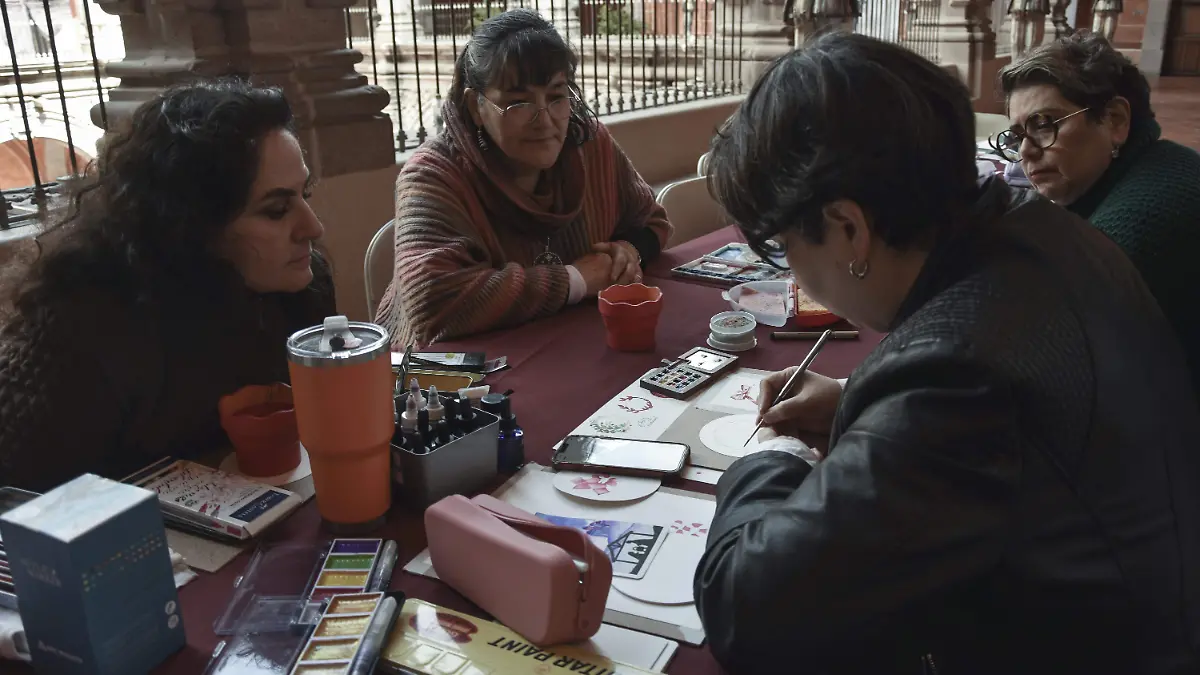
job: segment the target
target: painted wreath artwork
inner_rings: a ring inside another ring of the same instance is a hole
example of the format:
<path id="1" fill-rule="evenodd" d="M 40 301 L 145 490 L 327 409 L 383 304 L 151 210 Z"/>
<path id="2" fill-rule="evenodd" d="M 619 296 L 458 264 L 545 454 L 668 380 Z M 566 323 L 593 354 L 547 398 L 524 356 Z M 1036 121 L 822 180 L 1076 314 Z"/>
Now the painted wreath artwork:
<path id="1" fill-rule="evenodd" d="M 589 422 L 590 426 L 596 431 L 602 434 L 627 433 L 631 428 L 630 422 L 624 421 L 619 421 L 599 419 Z"/>
<path id="2" fill-rule="evenodd" d="M 607 475 L 594 474 L 589 477 L 582 477 L 573 479 L 574 490 L 591 491 L 598 495 L 602 495 L 611 492 L 610 487 L 617 485 L 617 478 Z"/>
<path id="3" fill-rule="evenodd" d="M 627 412 L 637 414 L 652 410 L 653 404 L 649 399 L 638 396 L 628 395 L 618 399 L 618 407 Z"/>

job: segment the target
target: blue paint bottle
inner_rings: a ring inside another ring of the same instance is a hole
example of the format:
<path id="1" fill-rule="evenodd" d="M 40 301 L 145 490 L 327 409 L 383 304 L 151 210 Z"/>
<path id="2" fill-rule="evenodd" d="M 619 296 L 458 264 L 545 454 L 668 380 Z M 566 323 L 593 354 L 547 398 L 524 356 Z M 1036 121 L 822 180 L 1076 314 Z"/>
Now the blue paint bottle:
<path id="1" fill-rule="evenodd" d="M 523 440 L 523 430 L 518 426 L 516 417 L 511 410 L 511 400 L 505 394 L 487 394 L 482 398 L 480 403 L 482 409 L 497 416 L 499 420 L 498 455 L 498 471 L 511 473 L 517 471 L 525 462 Z"/>

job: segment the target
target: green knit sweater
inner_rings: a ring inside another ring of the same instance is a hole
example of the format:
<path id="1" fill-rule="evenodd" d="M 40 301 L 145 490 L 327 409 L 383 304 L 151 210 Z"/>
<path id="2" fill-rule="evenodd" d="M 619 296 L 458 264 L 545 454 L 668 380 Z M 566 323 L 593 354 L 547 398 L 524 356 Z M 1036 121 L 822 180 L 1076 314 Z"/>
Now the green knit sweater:
<path id="1" fill-rule="evenodd" d="M 1200 283 L 1192 277 L 1192 267 L 1200 263 L 1200 153 L 1173 142 L 1161 139 L 1161 127 L 1152 119 L 1134 127 L 1120 154 L 1092 188 L 1067 208 L 1087 219 L 1120 246 L 1135 265 L 1166 316 L 1174 327 L 1188 357 L 1193 384 L 1200 393 Z"/>

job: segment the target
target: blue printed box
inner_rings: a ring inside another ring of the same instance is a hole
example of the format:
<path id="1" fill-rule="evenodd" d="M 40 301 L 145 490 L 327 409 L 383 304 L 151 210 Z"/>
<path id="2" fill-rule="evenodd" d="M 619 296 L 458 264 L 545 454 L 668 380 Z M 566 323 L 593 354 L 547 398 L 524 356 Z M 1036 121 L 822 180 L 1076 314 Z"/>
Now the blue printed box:
<path id="1" fill-rule="evenodd" d="M 8 554 L 33 663 L 38 671 L 81 675 L 130 675 L 148 672 L 186 644 L 158 497 L 149 490 L 86 474 L 0 516 L 0 532 Z"/>

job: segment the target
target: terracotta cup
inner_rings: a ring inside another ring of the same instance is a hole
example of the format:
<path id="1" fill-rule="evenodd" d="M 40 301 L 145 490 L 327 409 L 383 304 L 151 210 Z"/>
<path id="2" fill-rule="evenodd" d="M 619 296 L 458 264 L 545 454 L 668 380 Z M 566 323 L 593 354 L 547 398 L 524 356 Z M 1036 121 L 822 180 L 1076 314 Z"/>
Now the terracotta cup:
<path id="1" fill-rule="evenodd" d="M 599 307 L 606 329 L 606 341 L 609 347 L 617 351 L 636 352 L 654 351 L 656 344 L 656 331 L 659 317 L 661 313 L 663 293 L 659 288 L 646 286 L 640 283 L 626 285 L 614 285 L 598 293 Z"/>
<path id="2" fill-rule="evenodd" d="M 228 435 L 237 456 L 239 472 L 251 477 L 267 477 L 280 475 L 296 468 L 301 462 L 300 443 L 291 388 L 282 382 L 268 385 L 250 385 L 220 399 L 218 405 L 222 426 Z"/>

